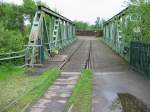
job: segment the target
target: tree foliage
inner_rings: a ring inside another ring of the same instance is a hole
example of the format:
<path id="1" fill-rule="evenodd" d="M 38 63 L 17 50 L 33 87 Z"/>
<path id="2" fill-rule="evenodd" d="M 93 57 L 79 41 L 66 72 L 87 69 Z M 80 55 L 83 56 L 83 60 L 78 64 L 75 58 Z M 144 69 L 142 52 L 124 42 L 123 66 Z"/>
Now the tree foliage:
<path id="1" fill-rule="evenodd" d="M 103 24 L 105 21 L 106 20 L 99 18 L 101 17 L 97 17 L 97 18 L 94 24 L 90 25 L 89 23 L 81 21 L 74 21 L 75 25 L 76 25 L 76 29 L 79 30 L 88 30 L 97 31 L 101 31 L 103 26 Z"/>
<path id="2" fill-rule="evenodd" d="M 99 18 L 101 17 L 97 17 L 97 19 L 96 19 L 94 27 L 95 27 L 95 30 L 99 30 L 98 31 L 103 29 L 103 25 L 105 21 L 106 20 Z"/>
<path id="3" fill-rule="evenodd" d="M 24 42 L 24 38 L 25 39 L 19 31 L 5 29 L 3 26 L 3 23 L 0 22 L 0 53 L 8 52 L 17 51 L 23 49 Z"/>
<path id="4" fill-rule="evenodd" d="M 79 30 L 89 30 L 90 28 L 90 27 L 89 23 L 81 21 L 74 21 L 75 25 L 76 25 L 76 29 Z"/>
<path id="5" fill-rule="evenodd" d="M 17 51 L 23 49 L 23 47 L 26 43 L 28 31 L 29 27 L 25 25 L 25 21 L 27 21 L 27 20 L 31 22 L 32 19 L 34 15 L 36 8 L 36 6 L 33 0 L 23 0 L 23 4 L 22 5 L 18 5 L 6 3 L 4 2 L 3 4 L 1 1 L 0 6 L 0 53 L 4 52 Z"/>
<path id="6" fill-rule="evenodd" d="M 129 5 L 129 10 L 128 12 L 131 17 L 131 20 L 128 21 L 128 26 L 126 29 L 124 28 L 125 32 L 126 36 L 125 34 L 126 38 L 125 41 L 129 43 L 129 42 L 133 40 L 137 41 L 146 42 L 150 42 L 150 2 L 148 2 L 144 0 L 130 0 Z"/>
<path id="7" fill-rule="evenodd" d="M 0 21 L 2 21 L 5 28 L 6 27 L 8 29 L 13 30 L 11 29 L 16 30 L 20 29 L 20 31 L 23 31 L 23 24 L 24 26 L 23 16 L 21 11 L 21 7 L 13 4 L 3 3 L 2 5 L 1 3 L 0 12 L 1 17 L 0 15 Z"/>
<path id="8" fill-rule="evenodd" d="M 24 17 L 25 15 L 25 19 L 29 19 L 30 21 L 31 23 L 32 21 L 32 17 L 33 19 L 36 8 L 35 2 L 31 0 L 23 0 L 23 6 L 22 6 Z"/>

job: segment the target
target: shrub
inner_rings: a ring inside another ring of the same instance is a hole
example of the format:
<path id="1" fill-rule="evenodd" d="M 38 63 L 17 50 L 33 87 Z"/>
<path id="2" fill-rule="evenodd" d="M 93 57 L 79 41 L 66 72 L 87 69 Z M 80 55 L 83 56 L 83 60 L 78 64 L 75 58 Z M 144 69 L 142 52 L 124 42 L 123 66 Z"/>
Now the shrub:
<path id="1" fill-rule="evenodd" d="M 23 49 L 25 43 L 24 42 L 24 38 L 20 32 L 15 30 L 16 31 L 10 30 L 5 29 L 3 23 L 0 23 L 0 35 L 1 33 L 0 38 L 0 53 L 2 53 L 16 51 Z"/>

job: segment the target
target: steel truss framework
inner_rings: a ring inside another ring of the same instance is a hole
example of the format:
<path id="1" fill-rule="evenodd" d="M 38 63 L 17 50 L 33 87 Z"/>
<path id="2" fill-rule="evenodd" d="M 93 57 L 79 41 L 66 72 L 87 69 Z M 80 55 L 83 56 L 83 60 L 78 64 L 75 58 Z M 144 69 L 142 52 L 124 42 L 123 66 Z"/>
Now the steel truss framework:
<path id="1" fill-rule="evenodd" d="M 29 40 L 26 50 L 26 54 L 25 63 L 30 66 L 39 65 L 43 64 L 44 62 L 44 60 L 48 59 L 51 54 L 57 54 L 60 50 L 64 48 L 68 45 L 72 43 L 76 38 L 75 37 L 75 26 L 73 22 L 57 13 L 43 6 L 38 6 L 38 10 L 37 10 L 32 24 L 32 28 L 30 33 Z"/>
<path id="2" fill-rule="evenodd" d="M 149 76 L 150 74 L 150 59 L 149 55 L 150 51 L 150 44 L 148 43 L 141 42 L 139 38 L 141 37 L 141 30 L 140 26 L 137 25 L 137 26 L 132 27 L 132 30 L 130 27 L 130 32 L 132 35 L 132 39 L 131 37 L 128 43 L 125 40 L 127 35 L 123 34 L 125 33 L 124 30 L 128 29 L 130 24 L 129 23 L 129 22 L 134 24 L 136 25 L 136 23 L 142 20 L 142 17 L 139 15 L 135 13 L 130 13 L 129 8 L 131 7 L 129 7 L 124 10 L 120 12 L 120 13 L 113 17 L 104 24 L 104 38 L 103 38 L 105 42 L 110 47 L 119 54 L 125 59 L 129 62 L 132 67 L 133 68 L 137 71 L 139 71 L 147 76 Z M 150 1 L 145 1 L 148 2 Z"/>
<path id="3" fill-rule="evenodd" d="M 104 26 L 103 30 L 104 28 L 104 40 L 111 48 L 122 56 L 127 60 L 129 61 L 129 52 L 128 48 L 126 48 L 125 44 L 126 46 L 126 44 L 124 40 L 126 38 L 123 33 L 123 29 L 128 27 L 128 21 L 135 21 L 133 20 L 131 15 L 129 15 L 128 11 L 129 7 L 125 9 L 116 15 L 106 22 L 105 22 Z"/>

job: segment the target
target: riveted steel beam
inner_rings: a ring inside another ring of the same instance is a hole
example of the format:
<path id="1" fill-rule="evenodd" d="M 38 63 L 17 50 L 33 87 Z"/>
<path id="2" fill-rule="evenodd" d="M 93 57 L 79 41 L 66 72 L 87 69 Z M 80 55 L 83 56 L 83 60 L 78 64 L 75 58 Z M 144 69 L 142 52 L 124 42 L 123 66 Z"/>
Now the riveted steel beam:
<path id="1" fill-rule="evenodd" d="M 46 7 L 41 5 L 39 5 L 38 8 L 38 10 L 40 10 L 48 14 L 49 15 L 51 15 L 57 18 L 59 18 L 63 20 L 64 21 L 68 22 L 72 24 L 74 24 L 72 21 L 61 15 Z"/>
<path id="2" fill-rule="evenodd" d="M 53 56 L 53 54 L 58 54 L 60 50 L 64 48 L 68 45 L 72 43 L 75 39 L 75 27 L 74 23 L 70 20 L 59 14 L 46 7 L 42 6 L 38 6 L 38 10 L 36 12 L 35 16 L 33 20 L 32 28 L 30 33 L 29 40 L 26 50 L 26 65 L 34 67 L 32 66 L 39 64 L 41 64 L 40 65 L 44 63 L 44 61 L 48 59 L 51 56 Z"/>

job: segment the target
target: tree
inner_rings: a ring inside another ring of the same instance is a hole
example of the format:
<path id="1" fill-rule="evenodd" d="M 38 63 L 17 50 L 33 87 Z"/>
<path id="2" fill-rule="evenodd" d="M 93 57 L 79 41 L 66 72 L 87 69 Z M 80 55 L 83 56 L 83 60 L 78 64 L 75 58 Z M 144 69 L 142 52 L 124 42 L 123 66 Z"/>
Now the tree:
<path id="1" fill-rule="evenodd" d="M 95 26 L 96 30 L 102 29 L 101 28 L 101 21 L 100 17 L 97 17 L 97 20 L 95 22 Z"/>
<path id="2" fill-rule="evenodd" d="M 17 51 L 23 49 L 24 45 L 24 37 L 22 35 L 19 31 L 11 30 L 7 30 L 9 29 L 4 28 L 4 26 L 2 22 L 0 22 L 0 35 L 1 33 L 0 40 L 0 53 L 7 52 Z"/>
<path id="3" fill-rule="evenodd" d="M 23 0 L 23 4 L 22 8 L 25 19 L 25 20 L 29 20 L 32 24 L 32 20 L 34 16 L 35 12 L 37 8 L 37 7 L 34 1 L 32 0 Z"/>
<path id="4" fill-rule="evenodd" d="M 21 12 L 21 7 L 13 4 L 2 3 L 4 4 L 0 7 L 0 15 L 3 15 L 1 16 L 0 17 L 0 21 L 3 21 L 4 25 L 7 29 L 17 29 L 15 30 L 20 29 L 23 33 L 23 24 L 24 26 L 23 16 Z"/>
<path id="5" fill-rule="evenodd" d="M 125 30 L 126 38 L 125 40 L 129 42 L 133 40 L 144 42 L 150 42 L 150 21 L 149 23 L 150 19 L 150 2 L 145 0 L 130 0 L 129 3 L 129 9 L 128 13 L 131 17 L 131 21 L 130 19 L 128 23 L 128 28 Z M 136 35 L 135 37 L 136 33 L 138 33 L 138 38 Z"/>
<path id="6" fill-rule="evenodd" d="M 103 29 L 103 25 L 105 21 L 104 19 L 100 19 L 100 17 L 97 17 L 97 21 L 96 19 L 95 24 L 90 25 L 89 23 L 81 21 L 74 21 L 75 25 L 76 25 L 76 29 L 79 30 L 86 30 L 97 31 L 101 31 Z"/>
<path id="7" fill-rule="evenodd" d="M 102 30 L 104 22 L 105 22 L 105 20 L 100 18 L 101 17 L 97 17 L 96 21 L 95 22 L 95 30 L 99 30 L 98 31 Z"/>
<path id="8" fill-rule="evenodd" d="M 90 30 L 90 26 L 89 23 L 81 21 L 74 21 L 75 25 L 77 30 Z"/>
<path id="9" fill-rule="evenodd" d="M 21 5 L 9 4 L 4 2 L 2 3 L 4 4 L 0 3 L 0 53 L 5 52 L 17 51 L 23 49 L 23 48 L 26 43 L 26 37 L 29 32 L 28 32 L 29 27 L 27 25 L 26 27 L 24 23 L 26 20 L 30 20 L 30 22 L 31 22 L 34 15 L 35 14 L 36 6 L 34 2 L 35 1 L 29 0 L 24 0 L 23 3 L 24 1 L 23 5 Z"/>

